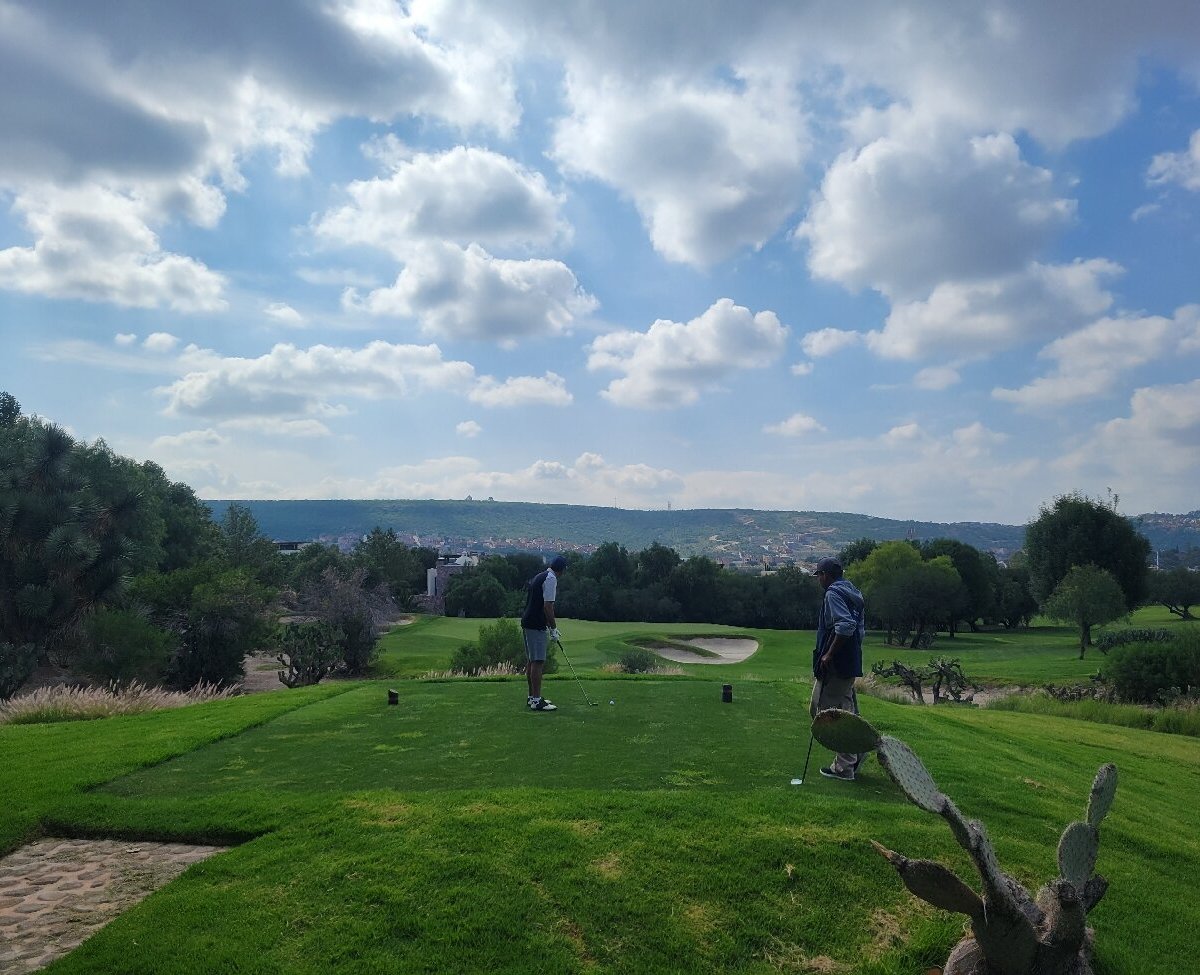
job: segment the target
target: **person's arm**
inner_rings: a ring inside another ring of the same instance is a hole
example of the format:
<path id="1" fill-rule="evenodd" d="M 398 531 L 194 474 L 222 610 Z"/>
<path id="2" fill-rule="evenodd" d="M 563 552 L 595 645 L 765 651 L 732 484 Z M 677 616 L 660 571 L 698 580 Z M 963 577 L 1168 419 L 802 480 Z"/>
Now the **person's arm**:
<path id="1" fill-rule="evenodd" d="M 557 587 L 557 578 L 548 572 L 543 585 L 543 604 L 547 630 L 553 631 L 557 628 L 555 610 L 555 603 Z"/>
<path id="2" fill-rule="evenodd" d="M 842 595 L 831 588 L 825 595 L 829 619 L 831 620 L 831 633 L 820 660 L 822 673 L 827 673 L 830 666 L 841 650 L 848 643 L 857 626 L 856 619 Z"/>

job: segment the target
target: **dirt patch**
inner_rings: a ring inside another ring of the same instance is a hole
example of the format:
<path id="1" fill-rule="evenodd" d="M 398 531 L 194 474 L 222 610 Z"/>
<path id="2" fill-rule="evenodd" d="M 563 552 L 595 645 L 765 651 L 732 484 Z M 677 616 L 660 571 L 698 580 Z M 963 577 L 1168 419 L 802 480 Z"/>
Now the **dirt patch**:
<path id="1" fill-rule="evenodd" d="M 26 846 L 0 860 L 0 971 L 17 975 L 35 971 L 70 952 L 104 925 L 185 871 L 191 865 L 223 851 L 226 847 L 112 840 L 44 839 Z"/>
<path id="2" fill-rule="evenodd" d="M 744 661 L 754 654 L 759 646 L 757 640 L 742 638 L 712 638 L 706 637 L 681 640 L 674 644 L 655 644 L 649 647 L 657 654 L 667 659 L 681 663 L 718 664 L 730 664 Z M 716 656 L 711 656 L 694 653 L 682 648 L 677 644 L 686 644 L 697 647 Z"/>

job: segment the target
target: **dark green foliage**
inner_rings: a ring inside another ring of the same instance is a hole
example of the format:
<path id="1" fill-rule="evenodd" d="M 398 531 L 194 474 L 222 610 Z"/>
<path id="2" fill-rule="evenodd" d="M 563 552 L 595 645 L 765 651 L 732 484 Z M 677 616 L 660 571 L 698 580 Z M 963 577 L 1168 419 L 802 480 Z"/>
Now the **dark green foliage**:
<path id="1" fill-rule="evenodd" d="M 1035 597 L 1044 604 L 1072 568 L 1091 564 L 1112 574 L 1122 591 L 1126 609 L 1131 611 L 1144 600 L 1147 589 L 1147 564 L 1151 545 L 1125 517 L 1103 502 L 1078 494 L 1069 494 L 1055 498 L 1051 505 L 1042 505 L 1038 518 L 1027 526 L 1025 548 Z"/>
<path id="2" fill-rule="evenodd" d="M 628 673 L 648 673 L 654 671 L 661 662 L 661 658 L 645 648 L 636 647 L 626 650 L 621 654 L 619 662 L 624 671 Z"/>
<path id="3" fill-rule="evenodd" d="M 373 587 L 382 584 L 389 588 L 392 598 L 401 606 L 409 606 L 413 596 L 426 590 L 426 570 L 436 564 L 437 553 L 427 548 L 410 548 L 402 543 L 393 529 L 384 530 L 377 526 L 354 548 L 353 562 L 367 571 L 367 585 Z"/>
<path id="4" fill-rule="evenodd" d="M 280 626 L 276 635 L 276 649 L 277 661 L 286 669 L 279 674 L 280 681 L 290 688 L 314 685 L 331 674 L 341 661 L 340 632 L 326 622 L 318 621 L 301 621 Z"/>
<path id="5" fill-rule="evenodd" d="M 1200 572 L 1180 566 L 1170 570 L 1151 572 L 1149 576 L 1149 599 L 1164 606 L 1173 614 L 1185 620 L 1195 619 L 1191 611 L 1192 606 L 1200 603 Z"/>
<path id="6" fill-rule="evenodd" d="M 847 544 L 838 552 L 837 557 L 844 569 L 853 563 L 862 561 L 867 558 L 870 554 L 880 543 L 874 539 L 863 537 L 855 540 Z"/>
<path id="7" fill-rule="evenodd" d="M 1107 653 L 1116 647 L 1134 643 L 1160 643 L 1173 641 L 1176 637 L 1178 631 L 1161 628 L 1154 628 L 1142 627 L 1106 631 L 1094 642 L 1094 646 L 1103 653 Z"/>
<path id="8" fill-rule="evenodd" d="M 21 407 L 16 398 L 6 391 L 0 391 L 0 429 L 14 427 L 22 415 Z"/>
<path id="9" fill-rule="evenodd" d="M 233 567 L 247 570 L 260 580 L 271 582 L 282 581 L 284 573 L 281 556 L 271 540 L 263 536 L 252 513 L 246 506 L 231 503 L 225 511 L 219 523 L 219 549 L 227 563 Z"/>
<path id="10" fill-rule="evenodd" d="M 526 665 L 526 656 L 520 628 L 514 619 L 502 618 L 480 627 L 477 642 L 464 644 L 457 648 L 450 661 L 450 670 L 476 676 L 480 671 L 500 665 L 506 665 L 517 671 L 523 671 Z M 556 673 L 559 668 L 554 645 L 552 642 L 548 649 L 544 673 L 549 674 Z"/>
<path id="11" fill-rule="evenodd" d="M 258 582 L 246 569 L 232 569 L 215 559 L 196 566 L 167 573 L 148 573 L 134 580 L 130 588 L 130 599 L 136 604 L 146 606 L 152 622 L 176 636 L 175 651 L 168 668 L 168 680 L 175 687 L 185 689 L 200 683 L 226 684 L 235 682 L 243 676 L 243 657 L 267 643 L 272 628 L 267 611 L 273 591 Z"/>
<path id="12" fill-rule="evenodd" d="M 1038 605 L 1031 592 L 1029 574 L 1027 568 L 1010 566 L 999 568 L 996 590 L 993 601 L 993 614 L 995 619 L 1008 629 L 1026 626 L 1038 610 Z"/>
<path id="13" fill-rule="evenodd" d="M 85 623 L 85 638 L 77 666 L 82 673 L 100 682 L 124 684 L 136 680 L 146 684 L 154 684 L 162 677 L 170 661 L 174 642 L 171 634 L 157 627 L 142 613 L 135 610 L 101 607 Z"/>
<path id="14" fill-rule="evenodd" d="M 347 676 L 364 676 L 377 653 L 378 632 L 383 623 L 396 617 L 396 608 L 387 584 L 382 582 L 371 585 L 366 571 L 347 562 L 339 568 L 328 567 L 317 580 L 296 596 L 296 607 L 299 612 L 313 616 L 327 624 L 337 632 L 342 666 Z"/>
<path id="15" fill-rule="evenodd" d="M 1111 684 L 1122 700 L 1150 704 L 1160 700 L 1163 694 L 1173 688 L 1179 693 L 1186 694 L 1200 687 L 1200 629 L 1192 628 L 1180 631 L 1176 640 L 1165 642 L 1130 643 L 1117 647 L 1103 660 L 1100 671 L 1101 677 Z"/>
<path id="16" fill-rule="evenodd" d="M 38 656 L 38 649 L 34 644 L 17 645 L 7 642 L 0 642 L 0 700 L 9 698 L 26 682 L 36 667 Z"/>
<path id="17" fill-rule="evenodd" d="M 449 579 L 446 594 L 446 613 L 453 616 L 462 615 L 479 618 L 500 616 L 513 611 L 518 598 L 514 592 L 506 589 L 488 570 L 476 567 L 467 569 Z"/>
<path id="18" fill-rule="evenodd" d="M 1042 610 L 1051 618 L 1073 623 L 1079 628 L 1081 659 L 1090 645 L 1091 626 L 1107 623 L 1126 615 L 1126 606 L 1120 586 L 1111 573 L 1094 565 L 1073 566 L 1045 602 Z"/>
<path id="19" fill-rule="evenodd" d="M 999 582 L 999 568 L 993 556 L 983 553 L 971 546 L 953 539 L 939 538 L 920 543 L 921 555 L 927 561 L 942 555 L 949 557 L 963 584 L 960 616 L 973 630 L 977 630 L 977 622 L 992 615 L 996 592 Z M 953 636 L 955 620 L 951 620 L 950 631 Z"/>

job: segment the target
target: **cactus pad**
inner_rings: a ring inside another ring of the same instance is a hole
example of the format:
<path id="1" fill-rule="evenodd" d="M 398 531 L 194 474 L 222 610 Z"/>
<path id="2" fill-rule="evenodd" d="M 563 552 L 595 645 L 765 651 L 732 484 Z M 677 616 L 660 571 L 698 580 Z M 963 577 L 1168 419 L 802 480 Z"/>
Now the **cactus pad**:
<path id="1" fill-rule="evenodd" d="M 880 738 L 877 746 L 879 761 L 892 779 L 912 802 L 927 811 L 940 814 L 945 806 L 947 800 L 928 771 L 918 757 L 903 741 L 886 735 Z"/>
<path id="2" fill-rule="evenodd" d="M 1094 868 L 1098 851 L 1098 834 L 1095 828 L 1088 823 L 1076 822 L 1069 825 L 1063 833 L 1058 846 L 1058 859 L 1061 877 L 1073 884 L 1077 891 L 1082 891 Z"/>
<path id="3" fill-rule="evenodd" d="M 983 914 L 983 903 L 979 896 L 948 868 L 939 863 L 928 860 L 914 860 L 889 850 L 875 842 L 871 841 L 876 850 L 890 862 L 900 875 L 905 885 L 911 893 L 930 904 L 941 909 L 964 914 L 974 918 Z"/>
<path id="4" fill-rule="evenodd" d="M 1094 780 L 1090 792 L 1087 813 L 1087 823 L 1094 829 L 1098 830 L 1101 822 L 1111 807 L 1117 785 L 1117 769 L 1114 764 L 1109 763 L 1100 767 Z"/>
<path id="5" fill-rule="evenodd" d="M 836 752 L 855 754 L 872 751 L 877 747 L 880 737 L 877 731 L 866 721 L 854 713 L 839 709 L 827 709 L 818 713 L 812 724 L 812 735 L 824 746 Z"/>

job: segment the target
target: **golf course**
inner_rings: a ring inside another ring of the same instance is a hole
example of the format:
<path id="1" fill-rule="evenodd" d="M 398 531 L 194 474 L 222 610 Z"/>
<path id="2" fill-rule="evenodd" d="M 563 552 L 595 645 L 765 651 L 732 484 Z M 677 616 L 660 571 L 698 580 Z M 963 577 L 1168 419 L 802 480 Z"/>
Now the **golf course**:
<path id="1" fill-rule="evenodd" d="M 560 708 L 551 714 L 526 709 L 524 677 L 463 679 L 443 676 L 453 649 L 476 636 L 481 620 L 417 617 L 384 637 L 372 680 L 328 682 L 127 717 L 0 727 L 0 853 L 9 854 L 40 835 L 228 845 L 137 904 L 45 970 L 51 973 L 390 973 L 395 972 L 846 973 L 912 975 L 943 965 L 966 920 L 918 902 L 869 842 L 945 863 L 977 890 L 979 878 L 941 820 L 910 803 L 872 756 L 852 784 L 817 775 L 831 755 L 818 744 L 802 786 L 790 785 L 806 761 L 811 633 L 682 624 L 560 622 L 566 655 L 545 690 Z M 1065 825 L 1082 818 L 1097 767 L 1115 762 L 1120 784 L 1102 833 L 1096 870 L 1111 886 L 1088 920 L 1095 930 L 1095 969 L 1102 975 L 1170 975 L 1195 970 L 1195 877 L 1200 874 L 1200 739 L 1060 717 L 954 705 L 918 706 L 862 696 L 862 713 L 878 730 L 907 742 L 963 813 L 986 824 L 1002 868 L 1033 891 L 1057 874 L 1055 850 Z M 1073 630 L 1037 625 L 1031 629 L 942 635 L 931 652 L 886 647 L 879 633 L 867 635 L 867 662 L 953 656 L 979 684 L 1031 686 L 1084 681 L 1098 666 L 1098 653 L 1081 660 Z M 632 645 L 690 638 L 753 639 L 759 650 L 740 663 L 671 663 L 669 674 L 618 674 L 612 667 Z"/>

